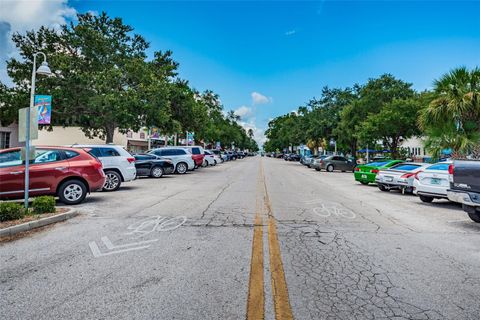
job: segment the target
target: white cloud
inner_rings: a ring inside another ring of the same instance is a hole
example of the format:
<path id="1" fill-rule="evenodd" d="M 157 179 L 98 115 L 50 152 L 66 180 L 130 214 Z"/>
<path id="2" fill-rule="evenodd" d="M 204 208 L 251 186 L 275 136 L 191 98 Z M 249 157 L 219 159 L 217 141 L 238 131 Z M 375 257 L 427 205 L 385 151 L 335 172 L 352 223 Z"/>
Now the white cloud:
<path id="1" fill-rule="evenodd" d="M 285 36 L 291 36 L 295 34 L 296 34 L 297 31 L 295 30 L 290 30 L 286 32 L 285 31 Z"/>
<path id="2" fill-rule="evenodd" d="M 246 106 L 242 106 L 240 107 L 234 111 L 236 115 L 240 116 L 243 119 L 250 117 L 253 114 L 252 109 L 252 108 Z"/>
<path id="3" fill-rule="evenodd" d="M 16 49 L 11 41 L 11 35 L 16 32 L 23 33 L 28 30 L 35 30 L 42 26 L 46 26 L 57 29 L 69 19 L 74 18 L 76 14 L 76 10 L 68 5 L 68 0 L 37 0 L 33 1 L 21 0 L 0 0 L 0 81 L 10 83 L 6 73 L 6 65 L 4 61 L 16 55 Z"/>
<path id="4" fill-rule="evenodd" d="M 264 146 L 262 145 L 266 142 L 266 138 L 264 134 L 264 129 L 260 128 L 257 127 L 255 123 L 255 118 L 248 119 L 250 120 L 248 121 L 243 121 L 237 122 L 246 130 L 252 129 L 254 134 L 254 139 L 257 143 L 259 147 Z"/>
<path id="5" fill-rule="evenodd" d="M 251 94 L 253 106 L 254 105 L 266 104 L 272 102 L 272 98 L 271 97 L 267 97 L 257 92 L 252 92 Z"/>

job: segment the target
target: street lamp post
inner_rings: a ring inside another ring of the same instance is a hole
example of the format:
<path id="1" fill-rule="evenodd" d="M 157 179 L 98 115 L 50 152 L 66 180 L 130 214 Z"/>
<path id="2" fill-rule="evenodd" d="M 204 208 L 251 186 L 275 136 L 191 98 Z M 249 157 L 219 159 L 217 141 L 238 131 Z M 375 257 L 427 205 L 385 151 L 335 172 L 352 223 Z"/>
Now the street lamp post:
<path id="1" fill-rule="evenodd" d="M 26 115 L 26 122 L 25 151 L 25 181 L 24 204 L 26 209 L 28 209 L 29 189 L 29 173 L 30 151 L 30 129 L 31 115 L 31 111 L 34 106 L 35 86 L 36 76 L 37 72 L 40 75 L 51 75 L 51 71 L 47 63 L 46 59 L 46 55 L 42 52 L 38 52 L 33 55 L 33 63 L 31 83 L 31 87 L 30 106 Z M 43 55 L 44 60 L 38 69 L 36 69 L 36 57 L 39 55 Z"/>

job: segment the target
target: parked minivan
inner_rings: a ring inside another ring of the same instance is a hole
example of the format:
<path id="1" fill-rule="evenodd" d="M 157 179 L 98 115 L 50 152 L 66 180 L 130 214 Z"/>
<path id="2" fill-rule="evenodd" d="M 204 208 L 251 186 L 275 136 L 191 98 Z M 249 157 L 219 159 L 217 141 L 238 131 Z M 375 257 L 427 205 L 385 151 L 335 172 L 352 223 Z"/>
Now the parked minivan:
<path id="1" fill-rule="evenodd" d="M 184 174 L 189 170 L 194 170 L 196 165 L 193 159 L 193 155 L 188 150 L 183 147 L 163 147 L 161 148 L 153 149 L 147 152 L 149 153 L 165 159 L 170 159 L 173 163 L 175 168 L 175 172 L 180 174 Z"/>
<path id="2" fill-rule="evenodd" d="M 204 153 L 204 149 L 200 146 L 186 146 L 182 148 L 189 150 L 192 155 L 193 159 L 195 163 L 195 167 L 197 168 L 202 166 L 204 162 L 205 155 Z"/>

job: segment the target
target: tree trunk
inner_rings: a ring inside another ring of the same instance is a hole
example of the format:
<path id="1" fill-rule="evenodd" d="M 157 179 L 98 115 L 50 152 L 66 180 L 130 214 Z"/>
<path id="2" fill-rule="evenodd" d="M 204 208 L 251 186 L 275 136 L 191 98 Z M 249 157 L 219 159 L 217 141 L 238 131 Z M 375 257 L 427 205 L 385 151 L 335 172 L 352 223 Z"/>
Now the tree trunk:
<path id="1" fill-rule="evenodd" d="M 115 130 L 115 125 L 113 124 L 107 124 L 105 128 L 105 132 L 106 142 L 107 144 L 112 143 L 113 143 L 113 139 Z"/>

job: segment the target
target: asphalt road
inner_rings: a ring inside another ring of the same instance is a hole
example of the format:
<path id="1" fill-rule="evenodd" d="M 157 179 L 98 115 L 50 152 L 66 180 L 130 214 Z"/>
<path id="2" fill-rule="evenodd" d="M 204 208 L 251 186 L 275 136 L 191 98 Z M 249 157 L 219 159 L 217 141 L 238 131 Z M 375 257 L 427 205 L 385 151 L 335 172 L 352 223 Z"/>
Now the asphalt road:
<path id="1" fill-rule="evenodd" d="M 355 183 L 351 173 L 319 173 L 295 163 L 275 159 L 255 157 L 198 170 L 185 176 L 170 176 L 160 179 L 140 179 L 127 184 L 116 193 L 95 193 L 77 208 L 83 213 L 76 218 L 0 245 L 0 319 L 262 319 L 468 319 L 480 319 L 480 225 L 470 221 L 459 207 L 446 201 L 435 201 L 431 204 L 423 204 L 415 197 L 393 192 L 385 193 L 372 186 L 365 186 Z"/>

